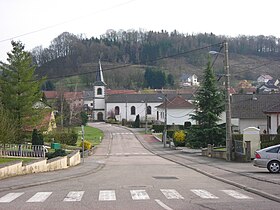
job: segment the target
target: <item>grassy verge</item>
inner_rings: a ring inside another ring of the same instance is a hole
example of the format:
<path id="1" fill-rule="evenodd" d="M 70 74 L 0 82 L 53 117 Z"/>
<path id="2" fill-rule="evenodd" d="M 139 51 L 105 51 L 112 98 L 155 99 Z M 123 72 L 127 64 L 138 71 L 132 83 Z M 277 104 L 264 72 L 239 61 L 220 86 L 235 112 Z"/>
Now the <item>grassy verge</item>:
<path id="1" fill-rule="evenodd" d="M 35 159 L 27 158 L 13 158 L 1 157 L 0 160 L 0 164 L 4 164 L 10 162 L 20 160 L 24 162 L 22 163 L 26 163 L 34 160 Z"/>
<path id="2" fill-rule="evenodd" d="M 98 145 L 103 138 L 104 134 L 101 130 L 90 126 L 85 126 L 84 129 L 84 140 L 89 141 L 93 146 Z M 75 131 L 78 132 L 78 137 L 77 146 L 80 146 L 82 134 L 82 128 L 80 127 L 75 127 Z"/>

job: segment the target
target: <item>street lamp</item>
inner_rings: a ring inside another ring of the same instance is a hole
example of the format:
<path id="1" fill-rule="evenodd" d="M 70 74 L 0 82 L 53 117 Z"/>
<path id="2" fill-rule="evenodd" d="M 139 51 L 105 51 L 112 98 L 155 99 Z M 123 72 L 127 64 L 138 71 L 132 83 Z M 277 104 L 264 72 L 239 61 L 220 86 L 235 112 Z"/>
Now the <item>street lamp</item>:
<path id="1" fill-rule="evenodd" d="M 223 42 L 224 54 L 224 69 L 226 73 L 225 75 L 226 77 L 225 85 L 226 93 L 225 103 L 226 117 L 226 148 L 227 160 L 230 161 L 232 160 L 232 140 L 231 121 L 231 112 L 230 93 L 230 82 L 229 65 L 228 46 L 228 42 L 226 41 Z M 220 54 L 219 52 L 213 51 L 209 51 L 210 54 Z"/>
<path id="2" fill-rule="evenodd" d="M 164 147 L 166 147 L 167 131 L 167 94 L 165 94 L 164 97 L 164 124 L 163 139 L 163 143 Z M 157 98 L 161 99 L 163 98 L 159 97 Z"/>

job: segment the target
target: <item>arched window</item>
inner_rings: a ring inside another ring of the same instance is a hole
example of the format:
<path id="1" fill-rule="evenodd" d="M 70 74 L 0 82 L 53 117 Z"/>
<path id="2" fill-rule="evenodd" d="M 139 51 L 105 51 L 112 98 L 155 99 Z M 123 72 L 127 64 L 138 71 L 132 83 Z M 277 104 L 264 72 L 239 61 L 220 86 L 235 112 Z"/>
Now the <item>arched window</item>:
<path id="1" fill-rule="evenodd" d="M 115 109 L 115 115 L 119 115 L 120 114 L 120 110 L 119 106 L 116 106 Z"/>
<path id="2" fill-rule="evenodd" d="M 131 109 L 131 115 L 135 115 L 136 113 L 136 111 L 135 106 L 132 106 Z"/>
<path id="3" fill-rule="evenodd" d="M 151 107 L 152 106 L 147 106 L 147 115 L 151 115 L 152 114 Z"/>
<path id="4" fill-rule="evenodd" d="M 97 95 L 102 95 L 102 88 L 98 88 L 97 91 Z"/>

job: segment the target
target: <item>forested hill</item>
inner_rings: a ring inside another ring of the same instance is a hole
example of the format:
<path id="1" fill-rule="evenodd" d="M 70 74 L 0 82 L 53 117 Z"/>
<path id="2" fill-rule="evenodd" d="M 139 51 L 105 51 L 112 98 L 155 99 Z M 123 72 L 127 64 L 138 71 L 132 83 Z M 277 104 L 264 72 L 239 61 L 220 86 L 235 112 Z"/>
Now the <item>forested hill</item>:
<path id="1" fill-rule="evenodd" d="M 111 88 L 143 88 L 144 77 L 143 77 L 146 67 L 162 70 L 167 74 L 173 74 L 175 81 L 175 86 L 178 81 L 182 73 L 194 73 L 200 76 L 209 56 L 209 51 L 213 50 L 218 51 L 222 50 L 221 44 L 226 38 L 229 44 L 230 64 L 230 69 L 232 74 L 233 80 L 240 80 L 242 79 L 253 80 L 262 73 L 266 73 L 276 78 L 280 78 L 278 67 L 280 64 L 280 39 L 273 36 L 245 36 L 233 37 L 217 36 L 213 34 L 183 34 L 176 31 L 169 33 L 165 31 L 158 32 L 150 31 L 119 31 L 109 30 L 99 38 L 86 38 L 65 32 L 53 39 L 53 40 L 48 48 L 37 47 L 32 50 L 34 61 L 39 67 L 36 72 L 40 75 L 46 75 L 50 78 L 62 78 L 68 75 L 82 75 L 82 81 L 89 85 L 95 76 L 87 73 L 96 71 L 99 58 L 101 58 L 104 71 L 105 79 Z M 219 56 L 222 58 L 212 58 L 213 62 L 215 61 L 214 68 L 217 73 L 223 73 L 223 56 Z"/>

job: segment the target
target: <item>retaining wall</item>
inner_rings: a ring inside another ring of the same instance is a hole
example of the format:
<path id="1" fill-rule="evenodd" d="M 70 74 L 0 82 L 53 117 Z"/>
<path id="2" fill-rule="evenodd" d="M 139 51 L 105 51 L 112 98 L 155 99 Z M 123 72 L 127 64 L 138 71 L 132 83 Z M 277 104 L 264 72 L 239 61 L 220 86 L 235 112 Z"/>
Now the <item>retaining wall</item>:
<path id="1" fill-rule="evenodd" d="M 62 157 L 57 157 L 49 160 L 43 159 L 36 160 L 24 165 L 23 166 L 22 161 L 17 161 L 10 163 L 5 164 L 0 166 L 0 179 L 25 174 L 44 172 L 58 170 L 77 165 L 80 163 L 80 153 L 79 151 L 75 151 L 70 154 L 70 155 Z"/>

